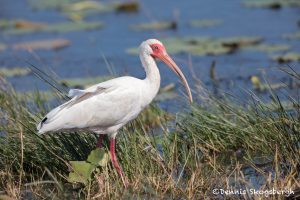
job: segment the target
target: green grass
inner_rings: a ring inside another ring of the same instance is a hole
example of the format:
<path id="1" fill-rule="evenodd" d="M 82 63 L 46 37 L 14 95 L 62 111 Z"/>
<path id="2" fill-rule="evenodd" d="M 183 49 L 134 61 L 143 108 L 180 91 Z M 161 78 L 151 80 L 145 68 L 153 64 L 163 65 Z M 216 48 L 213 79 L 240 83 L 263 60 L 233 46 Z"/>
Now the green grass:
<path id="1" fill-rule="evenodd" d="M 157 105 L 152 105 L 147 109 L 134 121 L 122 129 L 117 138 L 117 154 L 121 165 L 130 182 L 129 189 L 124 189 L 122 182 L 110 163 L 105 167 L 99 168 L 88 185 L 72 184 L 67 182 L 66 178 L 69 172 L 69 160 L 86 160 L 88 155 L 95 147 L 96 139 L 93 134 L 81 132 L 65 134 L 61 133 L 47 135 L 40 137 L 36 135 L 36 124 L 46 112 L 51 109 L 48 103 L 37 93 L 33 96 L 24 97 L 17 95 L 11 87 L 7 86 L 0 92 L 0 130 L 6 134 L 0 138 L 0 196 L 5 195 L 15 198 L 25 197 L 32 195 L 38 199 L 46 198 L 57 199 L 143 199 L 147 198 L 162 199 L 200 199 L 207 198 L 224 199 L 223 195 L 216 195 L 212 192 L 214 188 L 230 189 L 255 188 L 263 190 L 275 189 L 282 190 L 286 188 L 297 189 L 300 185 L 299 173 L 300 165 L 300 143 L 299 102 L 291 97 L 286 97 L 292 106 L 287 109 L 274 91 L 270 90 L 271 102 L 264 102 L 252 93 L 244 100 L 226 96 L 219 98 L 207 94 L 206 99 L 202 99 L 201 104 L 195 103 L 189 109 L 180 111 L 176 116 L 162 111 Z M 227 199 L 256 198 L 260 196 L 240 195 L 226 196 Z M 62 103 L 61 94 L 57 93 L 57 104 Z M 285 196 L 276 196 L 270 195 L 270 199 L 283 199 Z M 299 75 L 291 71 L 291 75 L 299 82 Z M 254 178 L 261 184 L 253 184 Z M 158 133 L 158 127 L 164 131 Z"/>

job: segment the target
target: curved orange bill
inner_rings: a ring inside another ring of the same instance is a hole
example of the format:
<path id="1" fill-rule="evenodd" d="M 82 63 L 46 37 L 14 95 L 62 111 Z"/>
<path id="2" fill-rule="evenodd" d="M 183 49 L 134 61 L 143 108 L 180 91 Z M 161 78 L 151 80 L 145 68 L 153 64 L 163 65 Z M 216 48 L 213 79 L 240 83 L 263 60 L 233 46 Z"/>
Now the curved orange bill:
<path id="1" fill-rule="evenodd" d="M 170 56 L 167 54 L 165 54 L 158 57 L 160 59 L 174 71 L 179 77 L 183 83 L 187 91 L 189 98 L 189 100 L 192 104 L 193 100 L 190 88 L 186 79 L 184 75 L 180 69 Z"/>

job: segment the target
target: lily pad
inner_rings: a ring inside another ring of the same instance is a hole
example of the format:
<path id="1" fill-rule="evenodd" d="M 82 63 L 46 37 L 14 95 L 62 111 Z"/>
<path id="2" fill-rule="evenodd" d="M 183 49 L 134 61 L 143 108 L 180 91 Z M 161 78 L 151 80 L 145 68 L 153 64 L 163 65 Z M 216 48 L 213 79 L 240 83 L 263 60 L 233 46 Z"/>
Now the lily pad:
<path id="1" fill-rule="evenodd" d="M 206 55 L 217 55 L 228 54 L 236 50 L 230 47 L 223 46 L 222 44 L 217 41 L 216 42 L 206 43 L 208 44 L 203 44 L 196 46 L 190 48 L 187 52 L 191 53 L 193 55 L 203 56 Z"/>
<path id="2" fill-rule="evenodd" d="M 249 46 L 258 44 L 263 40 L 259 37 L 239 37 L 221 38 L 199 37 L 188 37 L 178 38 L 169 38 L 162 40 L 167 49 L 170 54 L 176 54 L 184 52 L 190 53 L 194 55 L 200 55 L 198 56 L 209 55 L 215 55 L 228 54 L 233 52 L 238 49 L 242 49 Z M 131 54 L 138 54 L 138 48 L 130 48 L 125 51 Z"/>
<path id="3" fill-rule="evenodd" d="M 173 21 L 164 21 L 160 22 L 157 22 L 147 23 L 132 25 L 131 24 L 130 28 L 137 31 L 141 31 L 156 30 L 161 30 L 176 29 L 177 27 L 177 22 Z"/>
<path id="4" fill-rule="evenodd" d="M 175 88 L 175 84 L 173 83 L 171 83 L 161 88 L 159 91 L 161 93 L 173 91 Z"/>
<path id="5" fill-rule="evenodd" d="M 291 7 L 300 6 L 300 2 L 297 0 L 246 0 L 245 2 L 244 0 L 244 5 L 248 7 L 261 8 L 279 9 L 283 7 Z"/>
<path id="6" fill-rule="evenodd" d="M 79 2 L 81 0 L 28 0 L 28 2 L 32 8 L 37 10 L 54 9 L 63 9 L 64 6 L 71 3 Z"/>
<path id="7" fill-rule="evenodd" d="M 163 101 L 170 100 L 174 99 L 178 97 L 177 93 L 176 93 L 173 91 L 167 91 L 169 92 L 164 92 L 160 93 L 155 97 L 154 101 L 158 101 L 156 102 L 161 101 L 159 102 Z"/>
<path id="8" fill-rule="evenodd" d="M 26 20 L 17 20 L 15 23 L 15 28 L 20 29 L 40 29 L 46 27 L 47 25 L 43 23 L 33 22 Z"/>
<path id="9" fill-rule="evenodd" d="M 296 52 L 288 52 L 288 53 L 281 55 L 277 55 L 270 57 L 274 60 L 275 60 L 280 63 L 284 63 L 296 61 L 300 62 L 300 54 Z"/>
<path id="10" fill-rule="evenodd" d="M 63 9 L 63 11 L 75 11 L 92 10 L 105 11 L 109 11 L 112 9 L 108 9 L 108 6 L 106 6 L 100 2 L 96 1 L 79 1 L 81 2 L 77 2 L 65 5 Z"/>
<path id="11" fill-rule="evenodd" d="M 139 3 L 137 2 L 125 2 L 123 3 L 116 3 L 114 6 L 115 10 L 118 12 L 138 12 L 140 8 Z"/>
<path id="12" fill-rule="evenodd" d="M 184 52 L 188 52 L 198 44 L 203 43 L 204 43 L 209 39 L 204 37 L 194 38 L 190 38 L 186 37 L 182 38 L 176 37 L 172 38 L 168 38 L 163 40 L 162 41 L 167 48 L 169 53 L 172 54 L 176 54 Z"/>
<path id="13" fill-rule="evenodd" d="M 261 41 L 262 43 L 262 38 L 260 37 L 255 37 L 251 36 L 247 37 L 244 36 L 240 37 L 232 37 L 228 38 L 220 39 L 220 41 L 224 46 L 236 48 L 245 47 L 252 45 L 255 45 L 260 43 Z"/>
<path id="14" fill-rule="evenodd" d="M 218 19 L 202 19 L 198 20 L 191 20 L 189 23 L 190 26 L 193 27 L 198 27 L 202 28 L 216 26 L 216 25 L 220 25 L 223 21 Z"/>
<path id="15" fill-rule="evenodd" d="M 111 76 L 95 76 L 97 77 L 80 78 L 75 78 L 65 79 L 59 82 L 61 83 L 61 84 L 66 86 L 69 87 L 85 88 L 91 85 L 98 83 L 103 82 L 112 78 Z"/>
<path id="16" fill-rule="evenodd" d="M 115 9 L 113 5 L 111 4 L 104 4 L 100 2 L 96 1 L 80 1 L 82 2 L 77 2 L 70 4 L 65 5 L 62 11 L 68 18 L 73 20 L 74 21 L 82 21 L 84 17 L 99 13 L 104 13 L 113 11 Z"/>
<path id="17" fill-rule="evenodd" d="M 47 27 L 48 28 L 43 29 L 43 31 L 48 32 L 57 32 L 61 33 L 73 31 L 87 30 L 91 30 L 98 29 L 103 27 L 103 23 L 99 22 L 78 22 L 76 23 L 64 23 L 52 25 Z"/>
<path id="18" fill-rule="evenodd" d="M 15 22 L 15 20 L 6 20 L 2 19 L 1 21 L 0 19 L 0 29 L 4 29 L 9 27 L 14 26 Z"/>
<path id="19" fill-rule="evenodd" d="M 258 44 L 260 45 L 255 45 L 247 47 L 246 49 L 250 50 L 266 52 L 271 52 L 286 51 L 290 49 L 290 46 L 288 45 L 278 45 L 262 44 Z"/>
<path id="20" fill-rule="evenodd" d="M 275 90 L 287 87 L 287 84 L 281 83 L 264 84 L 261 83 L 260 79 L 256 76 L 251 76 L 251 81 L 253 85 L 253 88 L 256 90 L 260 92 L 262 92 L 266 91 L 270 89 Z"/>
<path id="21" fill-rule="evenodd" d="M 160 89 L 158 94 L 155 98 L 154 101 L 162 101 L 171 100 L 177 97 L 179 95 L 173 91 L 175 88 L 175 84 L 173 83 L 171 83 L 165 86 Z"/>
<path id="22" fill-rule="evenodd" d="M 3 77 L 8 77 L 23 76 L 27 75 L 31 73 L 31 70 L 27 68 L 17 67 L 12 68 L 0 67 L 0 75 L 5 76 Z"/>
<path id="23" fill-rule="evenodd" d="M 21 49 L 26 50 L 41 49 L 49 50 L 54 49 L 59 49 L 68 46 L 70 43 L 70 41 L 65 39 L 53 39 L 51 40 L 41 40 L 26 42 L 16 44 L 12 45 L 12 48 L 20 50 Z"/>
<path id="24" fill-rule="evenodd" d="M 6 20 L 2 19 L 1 21 L 0 19 L 0 28 L 3 29 L 39 29 L 44 27 L 47 26 L 47 25 L 43 23 L 30 21 L 21 19 L 19 20 Z"/>
<path id="25" fill-rule="evenodd" d="M 91 178 L 91 176 L 96 167 L 92 164 L 85 161 L 70 161 L 70 163 L 72 167 L 73 172 L 70 172 L 69 174 L 68 181 L 74 183 L 82 183 L 86 185 L 89 181 Z"/>
<path id="26" fill-rule="evenodd" d="M 52 32 L 63 33 L 67 32 L 85 30 L 89 30 L 98 29 L 103 27 L 103 23 L 99 22 L 67 22 L 65 23 L 61 23 L 49 25 L 40 26 L 39 28 L 35 28 L 29 27 L 20 29 L 18 28 L 10 28 L 3 31 L 6 34 L 23 34 L 35 32 Z M 17 22 L 18 21 L 14 22 L 17 23 Z"/>
<path id="27" fill-rule="evenodd" d="M 102 167 L 106 166 L 109 160 L 109 156 L 104 149 L 96 148 L 95 150 L 91 151 L 91 152 L 88 157 L 87 161 L 91 163 L 96 166 L 102 166 Z"/>

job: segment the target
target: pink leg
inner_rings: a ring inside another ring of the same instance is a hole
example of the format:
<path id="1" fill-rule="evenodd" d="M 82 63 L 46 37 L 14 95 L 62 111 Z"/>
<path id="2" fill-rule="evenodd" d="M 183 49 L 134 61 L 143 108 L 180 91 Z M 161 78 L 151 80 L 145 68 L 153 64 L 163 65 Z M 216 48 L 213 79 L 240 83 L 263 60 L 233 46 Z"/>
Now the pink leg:
<path id="1" fill-rule="evenodd" d="M 115 152 L 115 138 L 112 138 L 110 141 L 110 152 L 112 163 L 115 168 L 120 176 L 121 176 L 123 183 L 125 187 L 126 189 L 128 185 L 128 181 L 127 178 L 124 174 L 120 166 L 119 166 Z"/>
<path id="2" fill-rule="evenodd" d="M 96 146 L 98 148 L 102 148 L 103 146 L 103 144 L 104 134 L 100 134 L 98 138 L 98 140 Z"/>

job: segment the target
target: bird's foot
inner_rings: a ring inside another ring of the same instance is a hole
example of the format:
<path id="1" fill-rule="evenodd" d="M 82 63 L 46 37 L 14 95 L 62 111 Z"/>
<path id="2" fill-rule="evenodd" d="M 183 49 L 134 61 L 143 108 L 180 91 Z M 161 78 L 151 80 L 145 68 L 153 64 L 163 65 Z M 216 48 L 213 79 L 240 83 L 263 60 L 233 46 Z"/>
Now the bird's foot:
<path id="1" fill-rule="evenodd" d="M 98 138 L 98 140 L 96 146 L 96 147 L 101 149 L 103 147 L 103 143 L 104 135 L 102 134 L 100 134 Z"/>

